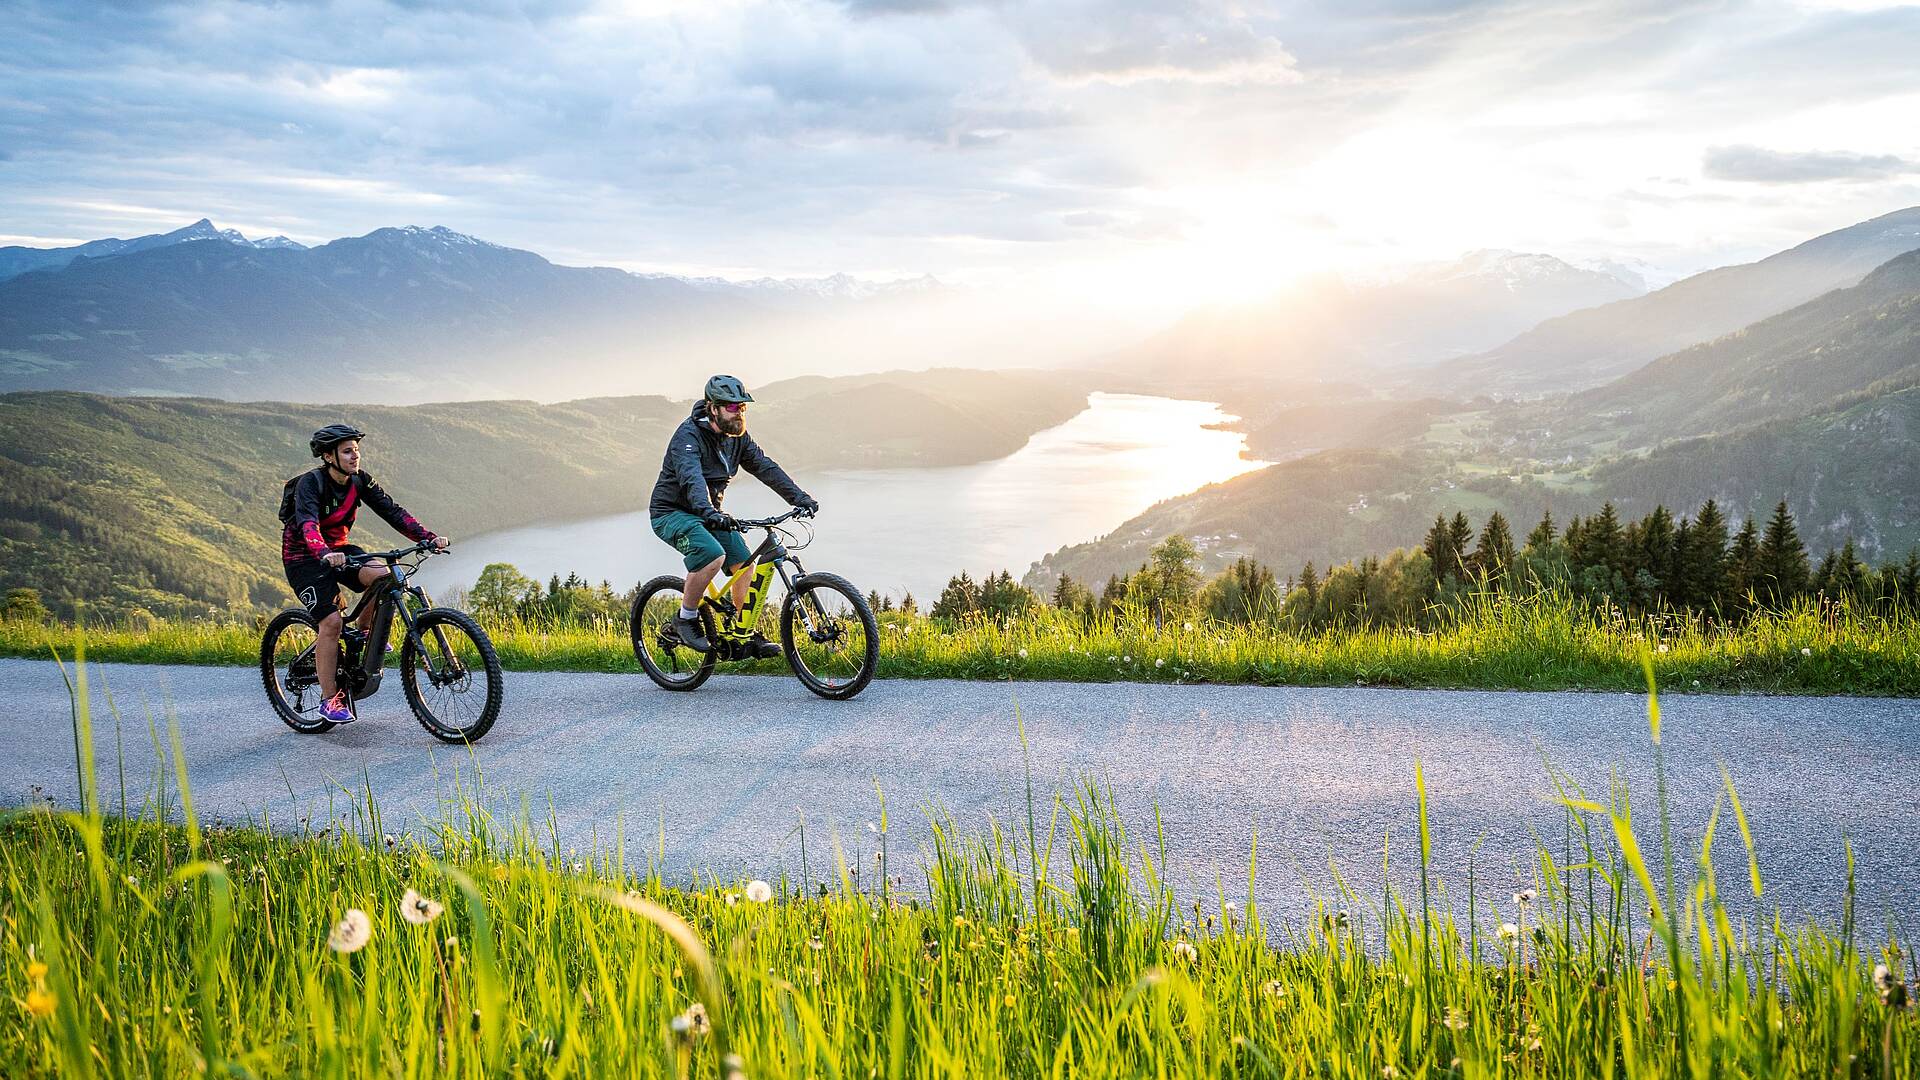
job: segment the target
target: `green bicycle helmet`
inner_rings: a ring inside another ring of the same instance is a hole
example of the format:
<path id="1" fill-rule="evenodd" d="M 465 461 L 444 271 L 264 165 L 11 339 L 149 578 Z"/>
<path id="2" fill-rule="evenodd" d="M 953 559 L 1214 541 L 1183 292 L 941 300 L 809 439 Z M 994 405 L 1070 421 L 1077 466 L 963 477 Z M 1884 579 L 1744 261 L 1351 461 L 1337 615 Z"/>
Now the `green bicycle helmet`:
<path id="1" fill-rule="evenodd" d="M 706 383 L 704 396 L 707 401 L 719 403 L 746 403 L 754 400 L 740 380 L 732 375 L 714 375 Z"/>

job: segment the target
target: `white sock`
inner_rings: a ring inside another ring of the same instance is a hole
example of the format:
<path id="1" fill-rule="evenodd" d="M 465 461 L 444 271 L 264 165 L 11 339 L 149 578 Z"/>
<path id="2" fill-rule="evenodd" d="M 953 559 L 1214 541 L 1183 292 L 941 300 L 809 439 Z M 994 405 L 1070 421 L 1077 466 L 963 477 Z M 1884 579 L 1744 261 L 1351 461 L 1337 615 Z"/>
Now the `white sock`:
<path id="1" fill-rule="evenodd" d="M 695 621 L 698 617 L 698 612 L 697 608 L 691 609 L 682 606 L 679 611 L 679 618 L 690 621 Z"/>

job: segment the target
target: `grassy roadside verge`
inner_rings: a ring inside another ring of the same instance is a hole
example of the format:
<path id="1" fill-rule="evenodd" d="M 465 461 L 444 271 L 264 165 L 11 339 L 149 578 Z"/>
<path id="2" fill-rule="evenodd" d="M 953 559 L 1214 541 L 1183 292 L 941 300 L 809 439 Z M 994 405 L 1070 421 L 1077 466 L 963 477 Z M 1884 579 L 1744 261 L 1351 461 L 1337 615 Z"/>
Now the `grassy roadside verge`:
<path id="1" fill-rule="evenodd" d="M 1569 799 L 1568 860 L 1541 849 L 1538 889 L 1492 897 L 1428 881 L 1421 847 L 1422 890 L 1278 920 L 1247 901 L 1178 905 L 1157 876 L 1168 854 L 1126 830 L 1104 789 L 1091 782 L 1007 833 L 975 838 L 936 821 L 933 848 L 911 867 L 898 853 L 859 886 L 842 859 L 817 868 L 832 885 L 777 880 L 676 887 L 611 851 L 580 856 L 464 801 L 422 839 L 386 835 L 376 806 L 287 834 L 36 810 L 0 820 L 0 961 L 12 1007 L 0 1012 L 0 1075 L 651 1076 L 1007 1076 L 1564 1077 L 1718 1075 L 1901 1077 L 1920 1069 L 1920 1022 L 1903 1003 L 1913 971 L 1895 941 L 1863 945 L 1847 911 L 1837 928 L 1732 925 L 1714 889 L 1709 838 L 1694 870 L 1660 890 L 1661 852 L 1635 848 L 1623 792 L 1604 805 Z"/>
<path id="2" fill-rule="evenodd" d="M 1023 679 L 1284 685 L 1631 691 L 1645 686 L 1639 656 L 1648 651 L 1661 684 L 1675 691 L 1920 696 L 1920 616 L 1860 616 L 1805 604 L 1735 626 L 1706 629 L 1681 619 L 1602 620 L 1563 600 L 1545 599 L 1484 605 L 1436 632 L 1386 629 L 1326 631 L 1308 636 L 1271 628 L 1184 621 L 1159 628 L 1125 620 L 1102 619 L 1090 626 L 1047 609 L 1006 626 L 985 622 L 956 627 L 890 613 L 882 619 L 881 678 Z M 259 632 L 250 622 L 162 622 L 138 626 L 94 626 L 85 630 L 87 656 L 98 661 L 251 665 L 258 662 Z M 638 673 L 623 624 L 552 629 L 509 623 L 489 627 L 508 670 Z M 0 657 L 72 656 L 80 636 L 73 628 L 0 622 Z M 784 673 L 781 661 L 725 665 L 722 670 Z"/>

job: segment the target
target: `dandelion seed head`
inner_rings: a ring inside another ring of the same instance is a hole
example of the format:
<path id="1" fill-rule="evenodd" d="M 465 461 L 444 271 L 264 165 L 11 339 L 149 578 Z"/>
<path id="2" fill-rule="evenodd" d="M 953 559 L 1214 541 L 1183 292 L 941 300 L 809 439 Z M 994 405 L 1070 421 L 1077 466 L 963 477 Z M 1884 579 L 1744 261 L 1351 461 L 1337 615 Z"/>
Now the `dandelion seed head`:
<path id="1" fill-rule="evenodd" d="M 772 896 L 772 888 L 765 880 L 755 879 L 750 881 L 746 887 L 745 894 L 747 899 L 756 903 L 763 903 L 769 901 Z"/>
<path id="2" fill-rule="evenodd" d="M 1029 656 L 1027 648 L 1022 647 L 1018 651 L 1018 658 L 1025 659 Z"/>
<path id="3" fill-rule="evenodd" d="M 371 921 L 365 912 L 355 907 L 346 911 L 340 921 L 334 925 L 328 939 L 329 946 L 339 953 L 346 954 L 357 952 L 369 942 L 372 930 Z"/>
<path id="4" fill-rule="evenodd" d="M 1514 923 L 1508 922 L 1503 922 L 1498 929 L 1498 935 L 1500 940 L 1505 941 L 1512 941 L 1517 940 L 1519 933 L 1518 927 Z"/>
<path id="5" fill-rule="evenodd" d="M 689 1030 L 694 1038 L 703 1038 L 711 1032 L 711 1021 L 703 1003 L 697 1001 L 690 1004 L 682 1015 L 687 1021 Z"/>
<path id="6" fill-rule="evenodd" d="M 1191 962 L 1197 959 L 1197 950 L 1193 944 L 1183 940 L 1173 942 L 1170 950 L 1174 958 L 1187 962 Z"/>
<path id="7" fill-rule="evenodd" d="M 442 914 L 443 906 L 438 902 L 422 895 L 410 888 L 405 891 L 400 905 L 402 917 L 409 923 L 415 925 L 425 925 L 432 922 Z"/>
<path id="8" fill-rule="evenodd" d="M 1811 657 L 1812 651 L 1810 647 L 1803 647 L 1800 651 L 1803 657 Z"/>

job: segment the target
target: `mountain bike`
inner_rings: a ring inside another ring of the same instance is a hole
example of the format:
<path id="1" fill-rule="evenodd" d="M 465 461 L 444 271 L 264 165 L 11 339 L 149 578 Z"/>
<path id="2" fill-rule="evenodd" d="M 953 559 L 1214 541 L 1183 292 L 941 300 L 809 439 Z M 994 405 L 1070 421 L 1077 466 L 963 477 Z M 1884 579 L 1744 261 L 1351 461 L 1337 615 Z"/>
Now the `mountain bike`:
<path id="1" fill-rule="evenodd" d="M 830 700 L 849 700 L 867 686 L 877 669 L 879 625 L 864 596 L 844 578 L 830 573 L 808 573 L 793 552 L 805 548 L 814 539 L 810 524 L 797 530 L 790 524 L 804 512 L 796 509 L 775 517 L 737 521 L 740 530 L 759 528 L 766 531 L 750 562 L 722 581 L 717 574 L 698 606 L 703 633 L 714 649 L 703 654 L 680 643 L 669 621 L 678 617 L 686 579 L 680 576 L 660 576 L 646 582 L 637 590 L 630 614 L 630 634 L 635 655 L 648 676 L 663 689 L 688 692 L 705 683 L 718 662 L 751 659 L 750 640 L 761 622 L 771 581 L 777 574 L 787 590 L 779 614 L 779 636 L 783 657 L 807 690 Z M 737 610 L 731 598 L 733 585 L 752 567 L 753 578 L 744 606 Z"/>
<path id="2" fill-rule="evenodd" d="M 428 541 L 407 548 L 348 556 L 349 568 L 385 562 L 391 576 L 365 591 L 345 619 L 336 678 L 354 704 L 377 693 L 382 681 L 396 616 L 403 629 L 398 665 L 405 697 L 418 721 L 433 737 L 449 743 L 474 743 L 484 736 L 497 718 L 503 695 L 503 672 L 491 639 L 470 615 L 454 609 L 435 607 L 425 591 L 410 580 L 420 561 L 436 552 Z M 266 694 L 275 711 L 290 728 L 304 734 L 320 734 L 338 725 L 320 716 L 321 693 L 316 668 L 317 622 L 305 608 L 292 608 L 275 615 L 263 632 L 260 664 Z M 353 626 L 370 603 L 376 605 L 370 630 L 362 636 Z"/>

